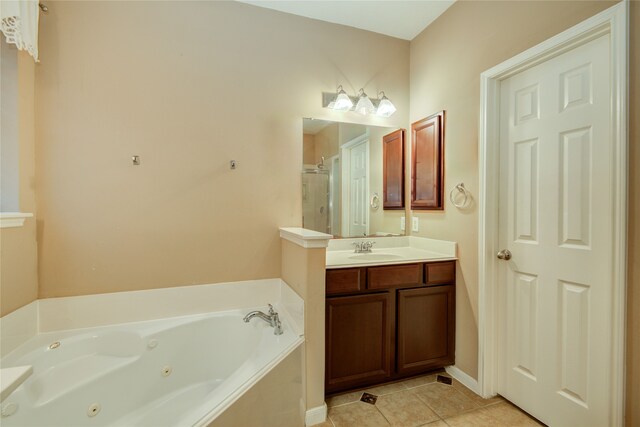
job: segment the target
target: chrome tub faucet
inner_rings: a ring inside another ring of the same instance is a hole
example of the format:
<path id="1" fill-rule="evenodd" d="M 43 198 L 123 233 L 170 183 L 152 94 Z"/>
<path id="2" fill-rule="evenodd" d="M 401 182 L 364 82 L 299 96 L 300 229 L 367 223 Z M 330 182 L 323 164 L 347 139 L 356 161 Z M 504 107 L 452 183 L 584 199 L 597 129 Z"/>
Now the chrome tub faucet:
<path id="1" fill-rule="evenodd" d="M 243 319 L 244 323 L 249 323 L 252 318 L 257 317 L 261 319 L 270 324 L 274 329 L 274 335 L 282 335 L 283 333 L 282 325 L 277 312 L 276 312 L 271 304 L 268 304 L 269 310 L 268 315 L 259 310 L 253 311 L 247 314 Z"/>

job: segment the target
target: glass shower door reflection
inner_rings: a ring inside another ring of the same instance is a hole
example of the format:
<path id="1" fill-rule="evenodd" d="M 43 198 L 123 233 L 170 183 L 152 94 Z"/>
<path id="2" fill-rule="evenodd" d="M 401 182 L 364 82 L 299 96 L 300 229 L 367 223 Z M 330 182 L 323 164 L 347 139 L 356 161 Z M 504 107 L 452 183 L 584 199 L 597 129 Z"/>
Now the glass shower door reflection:
<path id="1" fill-rule="evenodd" d="M 303 170 L 302 176 L 303 214 L 303 228 L 321 232 L 331 234 L 329 206 L 330 187 L 329 170 Z"/>

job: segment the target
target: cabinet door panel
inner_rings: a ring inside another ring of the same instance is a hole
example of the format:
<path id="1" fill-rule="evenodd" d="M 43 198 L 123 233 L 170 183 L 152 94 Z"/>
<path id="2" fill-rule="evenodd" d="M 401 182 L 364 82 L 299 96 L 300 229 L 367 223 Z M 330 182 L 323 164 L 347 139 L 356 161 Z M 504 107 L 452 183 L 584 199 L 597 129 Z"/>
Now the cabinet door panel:
<path id="1" fill-rule="evenodd" d="M 438 113 L 412 124 L 412 194 L 411 205 L 412 209 L 432 209 L 439 210 L 443 209 L 444 152 L 444 111 Z"/>
<path id="2" fill-rule="evenodd" d="M 408 374 L 446 365 L 454 364 L 455 326 L 455 285 L 447 285 L 398 291 L 397 360 L 397 370 L 399 374 Z"/>
<path id="3" fill-rule="evenodd" d="M 387 210 L 394 209 L 404 209 L 404 158 L 405 154 L 404 147 L 405 132 L 403 128 L 396 131 L 383 137 L 383 209 Z"/>
<path id="4" fill-rule="evenodd" d="M 387 292 L 373 294 L 327 298 L 326 303 L 327 310 L 326 323 L 326 391 L 331 392 L 382 381 L 389 378 L 392 373 L 394 331 L 392 327 L 395 316 L 394 303 L 394 294 Z"/>

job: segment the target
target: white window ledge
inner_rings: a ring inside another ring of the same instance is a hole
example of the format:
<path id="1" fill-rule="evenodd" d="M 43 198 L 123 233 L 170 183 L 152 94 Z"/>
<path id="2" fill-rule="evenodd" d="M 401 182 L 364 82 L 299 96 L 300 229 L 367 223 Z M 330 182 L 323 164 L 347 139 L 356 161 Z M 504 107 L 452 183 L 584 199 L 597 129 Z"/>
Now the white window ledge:
<path id="1" fill-rule="evenodd" d="M 8 212 L 0 213 L 0 228 L 20 227 L 24 225 L 24 222 L 26 218 L 34 217 L 32 213 Z"/>

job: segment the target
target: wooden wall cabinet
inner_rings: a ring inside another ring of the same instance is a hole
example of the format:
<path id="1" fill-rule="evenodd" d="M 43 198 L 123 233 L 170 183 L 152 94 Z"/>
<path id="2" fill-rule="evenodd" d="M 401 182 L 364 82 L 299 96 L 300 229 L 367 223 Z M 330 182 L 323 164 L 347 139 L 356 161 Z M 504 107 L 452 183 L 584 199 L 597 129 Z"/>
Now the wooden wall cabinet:
<path id="1" fill-rule="evenodd" d="M 329 393 L 380 383 L 428 371 L 455 363 L 455 261 L 338 269 L 331 269 L 326 272 L 326 350 L 325 391 Z"/>
<path id="2" fill-rule="evenodd" d="M 400 129 L 383 137 L 383 210 L 404 209 L 404 197 L 405 177 L 404 173 L 405 157 L 405 129 Z"/>
<path id="3" fill-rule="evenodd" d="M 412 145 L 411 208 L 417 210 L 443 210 L 444 163 L 444 116 L 446 112 L 442 111 L 412 124 L 411 128 L 412 134 Z"/>

